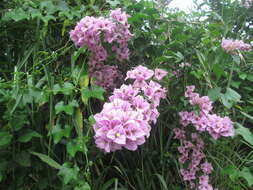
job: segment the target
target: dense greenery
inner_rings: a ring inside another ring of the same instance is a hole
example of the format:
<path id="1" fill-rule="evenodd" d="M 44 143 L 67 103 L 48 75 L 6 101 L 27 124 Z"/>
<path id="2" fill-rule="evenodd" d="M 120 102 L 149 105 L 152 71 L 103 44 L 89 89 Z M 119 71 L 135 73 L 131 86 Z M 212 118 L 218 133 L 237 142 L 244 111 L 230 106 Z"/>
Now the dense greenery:
<path id="1" fill-rule="evenodd" d="M 229 116 L 234 123 L 235 134 L 233 138 L 222 138 L 216 141 L 204 134 L 206 146 L 205 152 L 215 168 L 211 180 L 213 185 L 221 190 L 249 190 L 253 184 L 253 133 L 252 129 L 253 117 L 253 51 L 230 54 L 221 48 L 221 38 L 241 39 L 249 43 L 253 40 L 252 33 L 253 6 L 245 8 L 240 1 L 224 0 L 207 0 L 198 6 L 198 10 L 189 14 L 175 10 L 171 10 L 166 6 L 166 1 L 101 0 L 2 0 L 0 3 L 1 14 L 0 29 L 0 183 L 0 189 L 34 190 L 53 189 L 95 190 L 124 189 L 142 190 L 161 189 L 176 190 L 187 189 L 179 171 L 181 166 L 178 160 L 177 147 L 180 143 L 173 138 L 173 129 L 179 125 L 178 113 L 184 109 L 185 103 L 183 96 L 186 86 L 195 85 L 201 95 L 207 95 L 214 103 L 215 112 L 222 116 Z M 69 32 L 82 17 L 89 16 L 106 16 L 111 9 L 121 8 L 130 15 L 128 21 L 131 26 L 130 30 L 135 35 L 129 43 L 130 59 L 121 63 L 110 60 L 106 64 L 117 65 L 123 73 L 135 66 L 142 65 L 152 69 L 159 67 L 169 72 L 163 84 L 168 90 L 167 99 L 162 101 L 159 110 L 160 114 L 157 124 L 152 127 L 151 135 L 145 144 L 135 151 L 123 150 L 105 154 L 96 148 L 93 137 L 94 114 L 100 112 L 103 104 L 111 93 L 96 86 L 88 74 L 87 64 L 90 53 L 86 48 L 76 48 L 69 37 Z M 182 63 L 190 63 L 190 67 L 182 67 Z"/>

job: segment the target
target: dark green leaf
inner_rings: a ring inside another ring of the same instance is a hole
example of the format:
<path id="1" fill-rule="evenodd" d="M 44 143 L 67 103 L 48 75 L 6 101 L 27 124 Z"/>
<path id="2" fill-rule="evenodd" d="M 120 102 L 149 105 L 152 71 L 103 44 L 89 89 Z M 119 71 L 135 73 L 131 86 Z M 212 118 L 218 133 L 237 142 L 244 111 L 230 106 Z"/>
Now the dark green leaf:
<path id="1" fill-rule="evenodd" d="M 13 135 L 8 132 L 0 132 L 0 146 L 2 146 L 10 144 L 11 141 L 13 136 L 11 136 Z"/>
<path id="2" fill-rule="evenodd" d="M 40 134 L 35 131 L 31 130 L 32 129 L 28 129 L 24 131 L 23 130 L 21 134 L 22 134 L 18 139 L 18 141 L 24 143 L 28 142 L 33 138 L 35 137 L 40 138 L 42 137 Z"/>
<path id="3" fill-rule="evenodd" d="M 55 161 L 51 158 L 48 156 L 47 155 L 35 152 L 32 152 L 30 153 L 38 157 L 44 162 L 51 166 L 52 167 L 57 169 L 61 169 L 62 166 Z"/>

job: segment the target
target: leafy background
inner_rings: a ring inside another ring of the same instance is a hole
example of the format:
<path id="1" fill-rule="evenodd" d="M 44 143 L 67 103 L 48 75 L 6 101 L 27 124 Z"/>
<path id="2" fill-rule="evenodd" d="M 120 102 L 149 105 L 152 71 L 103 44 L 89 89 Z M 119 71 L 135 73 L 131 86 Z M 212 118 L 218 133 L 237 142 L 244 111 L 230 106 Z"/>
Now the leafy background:
<path id="1" fill-rule="evenodd" d="M 135 190 L 168 189 L 176 190 L 187 189 L 179 173 L 180 165 L 177 161 L 177 150 L 178 142 L 173 139 L 172 129 L 178 126 L 178 112 L 182 110 L 184 103 L 182 97 L 186 85 L 195 84 L 203 95 L 207 94 L 215 103 L 216 112 L 222 115 L 229 115 L 234 122 L 236 133 L 234 138 L 212 141 L 206 138 L 206 153 L 216 169 L 211 182 L 220 189 L 240 190 L 253 188 L 253 135 L 252 130 L 253 116 L 253 52 L 237 55 L 230 55 L 223 51 L 220 44 L 222 38 L 242 39 L 248 42 L 252 41 L 253 7 L 245 8 L 240 1 L 220 0 L 205 0 L 194 12 L 187 14 L 178 10 L 171 10 L 165 5 L 169 3 L 165 1 L 105 0 L 11 0 L 1 0 L 0 5 L 1 13 L 0 28 L 0 181 L 0 189 L 15 189 L 19 190 L 38 189 L 64 189 L 84 190 L 131 189 Z M 124 150 L 109 154 L 103 154 L 94 146 L 92 126 L 94 122 L 92 115 L 100 111 L 103 104 L 110 93 L 99 87 L 94 86 L 87 73 L 87 61 L 90 53 L 84 48 L 77 49 L 69 39 L 69 32 L 83 16 L 105 16 L 110 10 L 120 7 L 130 15 L 129 21 L 134 38 L 129 45 L 131 52 L 130 60 L 120 64 L 120 69 L 124 72 L 134 66 L 142 64 L 152 68 L 161 67 L 169 72 L 168 80 L 164 84 L 168 89 L 168 97 L 160 107 L 160 117 L 157 125 L 153 126 L 152 134 L 147 143 L 134 152 Z M 179 67 L 182 62 L 190 63 L 191 67 Z M 178 76 L 173 75 L 173 71 L 179 71 Z"/>

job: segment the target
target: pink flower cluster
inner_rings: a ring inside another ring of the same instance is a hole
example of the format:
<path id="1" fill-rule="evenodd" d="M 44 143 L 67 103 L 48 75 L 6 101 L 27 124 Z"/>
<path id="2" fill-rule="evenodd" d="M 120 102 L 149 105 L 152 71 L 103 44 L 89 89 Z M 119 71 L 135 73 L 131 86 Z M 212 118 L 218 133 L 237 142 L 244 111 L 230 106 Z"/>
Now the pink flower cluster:
<path id="1" fill-rule="evenodd" d="M 198 115 L 195 111 L 187 112 L 189 111 L 184 111 L 179 113 L 181 119 L 180 123 L 184 126 L 191 124 L 200 132 L 207 131 L 214 139 L 218 139 L 222 136 L 226 137 L 231 136 L 233 136 L 234 133 L 232 121 L 227 117 L 222 117 L 218 116 L 215 114 L 209 114 L 212 109 L 212 103 L 207 96 L 204 96 L 200 97 L 198 93 L 193 92 L 195 88 L 194 86 L 188 86 L 186 91 L 185 93 L 185 97 L 189 98 L 189 103 L 193 106 L 197 106 L 198 110 Z"/>
<path id="2" fill-rule="evenodd" d="M 191 189 L 204 190 L 214 190 L 214 189 L 209 183 L 209 176 L 212 172 L 213 168 L 211 163 L 209 163 L 206 159 L 206 157 L 203 151 L 204 147 L 204 143 L 200 136 L 198 134 L 194 133 L 193 133 L 187 137 L 185 129 L 181 128 L 176 128 L 174 129 L 175 137 L 176 139 L 180 140 L 182 146 L 178 147 L 178 151 L 179 151 L 181 155 L 179 159 L 179 162 L 184 165 L 186 169 L 181 169 L 180 172 L 182 176 L 184 181 L 186 181 L 189 185 Z"/>
<path id="3" fill-rule="evenodd" d="M 229 53 L 233 53 L 237 50 L 243 51 L 247 51 L 251 50 L 251 45 L 243 42 L 242 40 L 235 40 L 227 39 L 223 39 L 221 45 L 224 50 Z"/>
<path id="4" fill-rule="evenodd" d="M 107 89 L 115 86 L 114 82 L 118 81 L 118 75 L 122 75 L 121 74 L 116 67 L 108 67 L 102 64 L 108 57 L 108 53 L 103 44 L 107 44 L 110 48 L 110 50 L 116 54 L 116 58 L 121 61 L 125 59 L 128 59 L 129 55 L 128 42 L 133 35 L 130 33 L 129 28 L 130 26 L 127 21 L 128 15 L 120 10 L 122 9 L 111 10 L 110 18 L 106 18 L 100 17 L 99 18 L 87 16 L 80 20 L 77 24 L 74 29 L 70 31 L 70 37 L 77 47 L 81 47 L 86 46 L 92 53 L 89 62 L 91 75 L 96 78 L 97 84 Z M 105 85 L 104 82 L 109 78 L 111 78 L 110 82 L 107 81 Z M 107 70 L 112 70 L 115 71 L 111 73 Z M 97 67 L 99 63 L 103 66 Z M 99 74 L 103 72 L 103 75 Z M 105 75 L 106 72 L 109 75 Z M 115 76 L 115 72 L 117 73 Z"/>
<path id="5" fill-rule="evenodd" d="M 70 31 L 70 37 L 76 46 L 80 47 L 87 46 L 89 50 L 93 53 L 93 56 L 91 62 L 102 62 L 106 60 L 108 53 L 104 47 L 103 48 L 103 43 L 107 43 L 112 44 L 112 49 L 117 55 L 119 60 L 127 59 L 129 55 L 129 51 L 127 43 L 133 35 L 130 33 L 129 28 L 130 26 L 127 21 L 128 15 L 120 10 L 122 9 L 118 9 L 111 11 L 110 18 L 105 18 L 101 17 L 97 18 L 88 16 L 84 17 L 75 27 L 75 29 Z"/>
<path id="6" fill-rule="evenodd" d="M 180 154 L 179 161 L 183 166 L 184 169 L 181 169 L 180 172 L 183 177 L 183 180 L 187 182 L 191 189 L 202 190 L 217 190 L 212 187 L 209 183 L 209 176 L 213 169 L 212 165 L 206 160 L 206 156 L 203 151 L 204 149 L 204 143 L 200 136 L 196 133 L 192 133 L 186 130 L 187 125 L 193 125 L 198 133 L 199 132 L 208 131 L 211 136 L 215 139 L 217 139 L 222 136 L 232 136 L 234 132 L 233 127 L 231 120 L 227 117 L 222 118 L 214 114 L 210 114 L 213 108 L 212 103 L 207 96 L 201 96 L 197 93 L 194 92 L 195 86 L 186 86 L 185 97 L 189 99 L 189 104 L 194 107 L 198 110 L 188 111 L 184 111 L 179 113 L 181 126 L 180 128 L 175 128 L 174 131 L 176 139 L 180 140 L 181 146 L 177 148 Z"/>
<path id="7" fill-rule="evenodd" d="M 138 145 L 142 145 L 145 141 L 145 139 L 149 137 L 152 123 L 155 124 L 159 114 L 157 108 L 161 99 L 166 97 L 166 90 L 158 83 L 151 79 L 153 77 L 160 80 L 168 73 L 160 69 L 156 69 L 155 72 L 143 66 L 139 66 L 127 72 L 127 78 L 134 79 L 133 84 L 126 85 L 124 84 L 118 89 L 114 89 L 113 95 L 109 97 L 110 102 L 104 104 L 102 111 L 94 116 L 96 123 L 94 126 L 95 136 L 95 142 L 98 148 L 106 152 L 111 152 L 125 148 L 133 151 L 137 149 Z"/>

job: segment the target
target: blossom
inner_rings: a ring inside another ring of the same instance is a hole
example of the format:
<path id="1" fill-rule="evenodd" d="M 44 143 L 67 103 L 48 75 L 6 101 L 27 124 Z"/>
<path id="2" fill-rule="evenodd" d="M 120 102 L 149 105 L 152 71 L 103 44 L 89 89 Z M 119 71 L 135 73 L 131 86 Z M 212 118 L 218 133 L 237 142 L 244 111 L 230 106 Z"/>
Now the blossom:
<path id="1" fill-rule="evenodd" d="M 242 40 L 235 40 L 227 39 L 223 39 L 221 45 L 223 49 L 227 52 L 232 53 L 237 50 L 243 51 L 247 51 L 251 50 L 251 45 L 243 42 Z"/>
<path id="2" fill-rule="evenodd" d="M 111 152 L 125 148 L 133 151 L 137 149 L 139 145 L 142 145 L 150 135 L 151 128 L 151 124 L 155 124 L 159 114 L 157 108 L 161 99 L 166 97 L 166 90 L 162 88 L 162 86 L 151 79 L 154 73 L 152 70 L 150 70 L 143 66 L 139 66 L 128 72 L 131 79 L 135 79 L 134 83 L 139 80 L 145 81 L 145 86 L 138 87 L 130 84 L 128 85 L 123 84 L 120 88 L 114 89 L 113 94 L 109 98 L 109 102 L 105 103 L 101 112 L 96 114 L 94 117 L 96 122 L 93 128 L 95 132 L 95 142 L 98 148 L 105 152 Z M 153 89 L 152 93 L 148 95 L 145 95 L 145 89 Z M 140 77 L 136 74 L 136 73 L 140 73 Z"/>
<path id="3" fill-rule="evenodd" d="M 198 133 L 207 131 L 215 140 L 223 136 L 226 137 L 233 136 L 234 132 L 232 122 L 229 117 L 221 117 L 215 114 L 209 113 L 213 110 L 212 103 L 207 96 L 200 96 L 198 93 L 194 92 L 196 86 L 187 86 L 184 95 L 188 99 L 190 106 L 194 106 L 198 110 L 189 109 L 189 111 L 183 111 L 179 112 L 180 122 L 181 126 L 173 130 L 175 135 L 174 137 L 180 141 L 181 146 L 177 147 L 180 154 L 178 161 L 183 164 L 184 164 L 184 168 L 180 170 L 182 176 L 184 181 L 188 183 L 191 189 L 204 190 L 217 190 L 212 187 L 209 183 L 209 176 L 212 172 L 213 168 L 212 164 L 207 161 L 206 156 L 204 152 L 204 147 L 205 145 L 201 137 Z M 194 126 L 195 132 L 186 131 L 188 125 Z"/>
<path id="4" fill-rule="evenodd" d="M 160 80 L 167 75 L 168 72 L 165 71 L 161 69 L 156 68 L 158 69 L 155 69 L 155 78 L 159 80 Z"/>
<path id="5" fill-rule="evenodd" d="M 222 136 L 226 137 L 234 135 L 234 131 L 232 122 L 229 117 L 225 117 L 223 118 L 214 114 L 210 114 L 210 112 L 213 108 L 212 103 L 207 96 L 202 96 L 202 97 L 197 93 L 194 92 L 195 86 L 187 86 L 186 89 L 185 93 L 185 97 L 189 98 L 189 103 L 194 106 L 197 106 L 199 109 L 199 114 L 197 114 L 193 111 L 189 112 L 188 111 L 184 111 L 179 113 L 180 118 L 180 122 L 184 127 L 190 124 L 192 124 L 195 128 L 197 130 L 202 132 L 207 131 L 214 139 L 218 139 Z"/>
<path id="6" fill-rule="evenodd" d="M 110 18 L 108 18 L 87 16 L 81 19 L 77 24 L 74 29 L 70 31 L 70 37 L 77 47 L 87 47 L 91 54 L 90 58 L 88 63 L 90 67 L 89 71 L 90 75 L 96 79 L 95 83 L 100 86 L 101 86 L 107 90 L 111 90 L 118 86 L 118 85 L 122 83 L 122 74 L 119 72 L 117 67 L 101 64 L 106 60 L 108 56 L 108 52 L 104 45 L 105 44 L 116 54 L 116 58 L 121 61 L 128 59 L 130 53 L 128 47 L 128 41 L 134 36 L 130 33 L 129 28 L 130 26 L 127 21 L 128 15 L 120 9 L 116 9 L 111 11 Z"/>

